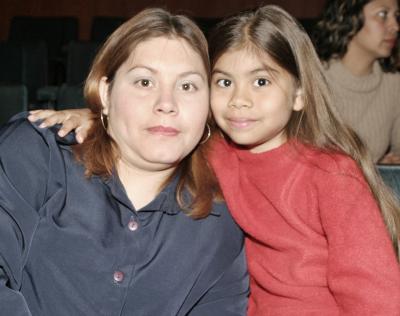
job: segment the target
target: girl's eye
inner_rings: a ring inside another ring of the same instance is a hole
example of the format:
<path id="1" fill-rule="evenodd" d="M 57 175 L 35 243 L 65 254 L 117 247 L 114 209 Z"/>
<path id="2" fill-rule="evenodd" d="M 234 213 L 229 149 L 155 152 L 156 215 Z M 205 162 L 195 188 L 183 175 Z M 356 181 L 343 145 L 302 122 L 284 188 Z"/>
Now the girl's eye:
<path id="1" fill-rule="evenodd" d="M 140 86 L 141 87 L 147 88 L 152 86 L 152 82 L 148 79 L 141 79 L 137 81 L 136 80 L 136 84 Z"/>
<path id="2" fill-rule="evenodd" d="M 257 87 L 260 87 L 268 85 L 270 83 L 267 79 L 263 78 L 260 78 L 254 81 L 254 85 Z"/>
<path id="3" fill-rule="evenodd" d="M 226 79 L 221 79 L 217 81 L 217 85 L 224 88 L 229 87 L 231 86 L 232 82 L 230 80 Z"/>
<path id="4" fill-rule="evenodd" d="M 181 90 L 188 91 L 193 91 L 197 90 L 197 87 L 192 83 L 183 83 L 181 87 L 183 89 Z"/>

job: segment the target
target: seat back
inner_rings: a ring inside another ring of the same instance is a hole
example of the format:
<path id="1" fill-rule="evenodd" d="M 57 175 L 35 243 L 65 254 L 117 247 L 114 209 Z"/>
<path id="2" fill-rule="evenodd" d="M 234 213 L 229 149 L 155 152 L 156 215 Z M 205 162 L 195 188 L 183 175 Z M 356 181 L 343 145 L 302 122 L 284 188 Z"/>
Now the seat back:
<path id="1" fill-rule="evenodd" d="M 392 188 L 392 189 L 399 199 L 400 201 L 400 165 L 378 165 L 378 170 L 382 177 L 384 181 L 388 186 Z"/>
<path id="2" fill-rule="evenodd" d="M 85 102 L 83 94 L 83 85 L 70 85 L 64 84 L 60 86 L 58 91 L 56 109 L 61 110 L 75 108 L 85 108 Z"/>
<path id="3" fill-rule="evenodd" d="M 78 19 L 75 17 L 43 17 L 21 16 L 14 16 L 11 21 L 9 33 L 9 41 L 17 42 L 34 41 L 45 41 L 48 51 L 48 76 L 51 84 L 57 84 L 64 81 L 65 71 L 64 67 L 65 57 L 63 50 L 67 43 L 78 38 Z"/>
<path id="4" fill-rule="evenodd" d="M 74 85 L 79 85 L 83 84 L 87 76 L 94 58 L 96 54 L 99 47 L 99 44 L 95 42 L 83 42 L 73 41 L 68 44 L 67 49 L 67 57 L 66 80 L 66 84 L 71 86 Z"/>
<path id="5" fill-rule="evenodd" d="M 22 85 L 0 85 L 0 125 L 6 123 L 11 117 L 19 112 L 27 110 L 28 100 L 28 92 L 26 86 Z"/>
<path id="6" fill-rule="evenodd" d="M 38 88 L 47 85 L 48 81 L 47 74 L 47 50 L 45 42 L 0 42 L 0 84 L 25 85 L 28 91 L 28 99 L 30 102 L 34 102 L 36 97 L 36 92 Z"/>
<path id="7" fill-rule="evenodd" d="M 122 17 L 101 16 L 97 16 L 93 18 L 90 37 L 91 41 L 102 43 L 106 40 L 108 36 L 124 22 L 125 22 L 126 18 Z"/>

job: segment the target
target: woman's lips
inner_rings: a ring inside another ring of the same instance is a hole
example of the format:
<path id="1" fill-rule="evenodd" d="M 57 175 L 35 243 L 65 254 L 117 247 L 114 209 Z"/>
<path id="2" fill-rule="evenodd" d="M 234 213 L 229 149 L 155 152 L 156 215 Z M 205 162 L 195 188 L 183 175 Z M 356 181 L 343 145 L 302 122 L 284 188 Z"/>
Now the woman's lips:
<path id="1" fill-rule="evenodd" d="M 180 132 L 180 131 L 172 127 L 166 126 L 153 126 L 146 129 L 152 134 L 166 136 L 175 136 L 179 134 Z"/>
<path id="2" fill-rule="evenodd" d="M 397 39 L 395 38 L 393 39 L 385 39 L 384 42 L 388 45 L 392 47 L 394 47 L 396 43 Z"/>

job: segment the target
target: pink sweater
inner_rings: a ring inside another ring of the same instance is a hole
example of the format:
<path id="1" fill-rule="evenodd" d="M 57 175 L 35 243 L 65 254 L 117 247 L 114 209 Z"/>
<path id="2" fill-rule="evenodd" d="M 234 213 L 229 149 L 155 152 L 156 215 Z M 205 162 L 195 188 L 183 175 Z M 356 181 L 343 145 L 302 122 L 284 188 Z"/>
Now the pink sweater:
<path id="1" fill-rule="evenodd" d="M 229 146 L 223 141 L 214 144 L 210 160 L 218 178 L 228 205 L 235 219 L 247 234 L 246 247 L 251 284 L 251 292 L 248 315 L 264 316 L 304 315 L 311 316 L 352 315 L 356 316 L 379 315 L 391 316 L 400 315 L 400 269 L 387 232 L 376 203 L 359 169 L 354 161 L 344 155 L 323 153 L 300 144 L 288 143 L 268 152 L 257 154 Z"/>

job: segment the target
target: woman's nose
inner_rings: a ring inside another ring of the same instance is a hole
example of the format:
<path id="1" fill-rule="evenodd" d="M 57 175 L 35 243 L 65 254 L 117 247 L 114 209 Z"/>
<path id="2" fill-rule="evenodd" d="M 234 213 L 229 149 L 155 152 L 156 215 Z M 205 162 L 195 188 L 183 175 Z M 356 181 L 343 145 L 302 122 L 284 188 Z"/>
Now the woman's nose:
<path id="1" fill-rule="evenodd" d="M 170 91 L 166 89 L 162 91 L 161 91 L 158 99 L 155 105 L 155 111 L 159 113 L 168 114 L 174 114 L 178 112 L 178 108 L 176 100 L 173 91 Z"/>

